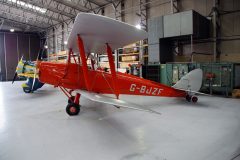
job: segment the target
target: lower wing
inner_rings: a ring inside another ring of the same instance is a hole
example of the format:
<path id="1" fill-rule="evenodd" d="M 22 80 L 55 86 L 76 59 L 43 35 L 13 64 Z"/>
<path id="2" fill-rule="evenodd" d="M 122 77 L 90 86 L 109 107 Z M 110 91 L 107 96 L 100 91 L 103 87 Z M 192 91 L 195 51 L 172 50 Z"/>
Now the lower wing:
<path id="1" fill-rule="evenodd" d="M 161 114 L 161 113 L 154 111 L 150 109 L 146 109 L 142 106 L 132 103 L 127 102 L 122 100 L 117 99 L 108 97 L 101 94 L 93 93 L 87 91 L 79 90 L 78 91 L 81 95 L 82 96 L 92 101 L 98 102 L 106 104 L 108 104 L 118 107 L 126 108 L 136 110 L 148 112 L 152 113 Z"/>

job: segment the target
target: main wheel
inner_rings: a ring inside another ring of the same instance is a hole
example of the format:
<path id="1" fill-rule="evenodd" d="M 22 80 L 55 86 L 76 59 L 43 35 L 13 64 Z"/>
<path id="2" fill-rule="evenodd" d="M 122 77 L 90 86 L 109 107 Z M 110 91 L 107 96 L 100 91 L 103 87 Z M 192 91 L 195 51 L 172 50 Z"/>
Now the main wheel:
<path id="1" fill-rule="evenodd" d="M 28 87 L 23 87 L 23 91 L 26 93 L 31 93 L 33 91 Z"/>
<path id="2" fill-rule="evenodd" d="M 66 110 L 67 114 L 71 116 L 78 115 L 80 111 L 80 105 L 73 103 L 69 103 L 66 108 Z"/>
<path id="3" fill-rule="evenodd" d="M 68 103 L 73 103 L 75 98 L 75 96 L 71 96 L 68 100 Z"/>
<path id="4" fill-rule="evenodd" d="M 192 96 L 191 100 L 194 104 L 195 103 L 198 101 L 198 97 L 194 96 Z"/>
<path id="5" fill-rule="evenodd" d="M 187 94 L 186 96 L 186 100 L 189 102 L 191 102 L 191 98 L 193 98 L 191 96 Z"/>

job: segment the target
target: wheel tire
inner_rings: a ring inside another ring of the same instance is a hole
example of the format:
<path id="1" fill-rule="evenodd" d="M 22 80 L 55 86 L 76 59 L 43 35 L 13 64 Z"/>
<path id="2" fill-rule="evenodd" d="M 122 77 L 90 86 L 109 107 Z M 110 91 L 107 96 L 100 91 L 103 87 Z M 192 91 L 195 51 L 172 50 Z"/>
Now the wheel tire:
<path id="1" fill-rule="evenodd" d="M 75 96 L 71 96 L 68 100 L 68 103 L 73 103 L 75 98 Z"/>
<path id="2" fill-rule="evenodd" d="M 191 102 L 191 98 L 193 98 L 189 95 L 186 95 L 186 100 L 189 102 Z"/>
<path id="3" fill-rule="evenodd" d="M 194 96 L 192 96 L 191 100 L 194 104 L 195 103 L 198 101 L 198 97 Z"/>
<path id="4" fill-rule="evenodd" d="M 66 111 L 68 115 L 73 116 L 78 115 L 80 111 L 80 105 L 73 103 L 69 103 L 66 108 Z"/>
<path id="5" fill-rule="evenodd" d="M 33 91 L 31 89 L 27 87 L 23 87 L 23 91 L 26 93 L 31 93 Z"/>

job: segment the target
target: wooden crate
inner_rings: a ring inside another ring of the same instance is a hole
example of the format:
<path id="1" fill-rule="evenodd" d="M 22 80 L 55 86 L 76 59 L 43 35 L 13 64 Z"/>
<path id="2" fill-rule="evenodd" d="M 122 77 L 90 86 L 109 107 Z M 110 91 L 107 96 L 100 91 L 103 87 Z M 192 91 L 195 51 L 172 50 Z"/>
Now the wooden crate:
<path id="1" fill-rule="evenodd" d="M 122 61 L 137 61 L 138 59 L 138 57 L 136 56 L 122 56 Z"/>
<path id="2" fill-rule="evenodd" d="M 240 98 L 240 89 L 234 89 L 232 92 L 232 97 L 235 98 Z"/>
<path id="3" fill-rule="evenodd" d="M 110 68 L 109 63 L 107 62 L 100 62 L 100 66 L 103 68 Z"/>

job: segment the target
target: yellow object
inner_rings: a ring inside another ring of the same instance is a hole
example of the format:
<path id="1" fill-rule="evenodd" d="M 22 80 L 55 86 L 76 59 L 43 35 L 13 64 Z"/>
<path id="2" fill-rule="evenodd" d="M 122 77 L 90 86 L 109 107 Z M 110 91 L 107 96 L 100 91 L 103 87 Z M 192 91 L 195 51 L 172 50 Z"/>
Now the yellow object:
<path id="1" fill-rule="evenodd" d="M 38 78 L 38 74 L 34 75 L 36 71 L 36 64 L 33 62 L 28 61 L 24 61 L 21 59 L 18 63 L 17 68 L 16 66 L 16 71 L 19 77 L 20 76 L 30 78 L 30 77 L 33 78 Z"/>
<path id="2" fill-rule="evenodd" d="M 30 87 L 25 83 L 24 83 L 21 85 L 23 89 L 24 88 Z"/>

